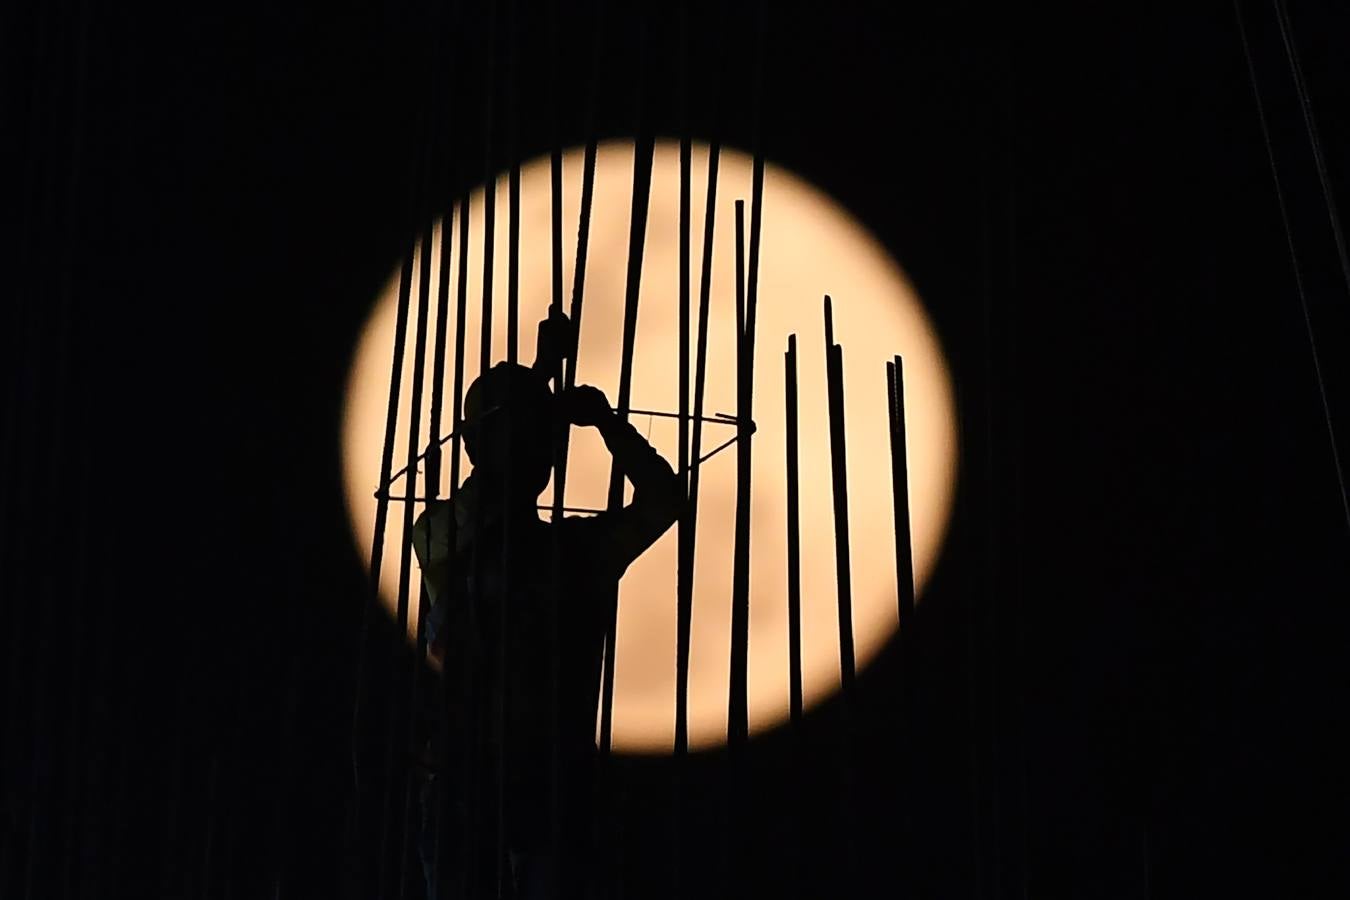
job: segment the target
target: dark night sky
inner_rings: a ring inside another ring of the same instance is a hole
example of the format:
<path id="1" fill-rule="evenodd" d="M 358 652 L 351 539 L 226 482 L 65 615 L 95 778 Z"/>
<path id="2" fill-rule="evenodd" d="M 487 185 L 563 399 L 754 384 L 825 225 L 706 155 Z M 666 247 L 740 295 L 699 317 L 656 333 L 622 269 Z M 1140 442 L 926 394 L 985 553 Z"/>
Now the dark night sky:
<path id="1" fill-rule="evenodd" d="M 731 868 L 757 895 L 831 896 L 866 884 L 920 897 L 1341 896 L 1345 888 L 1345 703 L 1350 544 L 1295 277 L 1232 7 L 1228 4 L 1088 4 L 1031 14 L 952 4 L 770 4 L 761 121 L 766 154 L 822 185 L 886 241 L 928 303 L 955 371 L 963 453 L 956 521 L 912 637 L 863 674 L 852 719 L 856 814 L 841 803 L 838 705 L 812 713 L 797 740 L 782 732 L 751 743 Z M 345 852 L 350 711 L 364 581 L 342 507 L 336 438 L 343 380 L 358 326 L 418 217 L 484 174 L 485 17 L 416 4 L 303 10 L 194 4 L 152 13 L 70 0 L 0 12 L 7 283 L 0 331 L 6 376 L 0 454 L 0 592 L 5 606 L 1 896 L 77 897 L 332 896 L 372 864 Z M 747 147 L 752 137 L 753 8 L 691 5 L 688 65 L 683 67 L 675 12 L 610 3 L 594 119 L 598 135 L 679 134 L 681 83 L 693 134 Z M 1243 3 L 1333 419 L 1350 445 L 1350 303 L 1271 4 Z M 556 131 L 567 144 L 585 141 L 593 8 L 583 3 L 551 34 L 545 18 L 525 18 L 514 52 L 500 23 L 494 65 L 530 93 L 516 101 L 498 80 L 492 169 L 546 151 Z M 1297 1 L 1289 9 L 1337 198 L 1344 201 L 1350 133 L 1345 14 Z M 667 896 L 671 765 L 642 758 L 619 764 L 628 819 L 622 851 L 627 896 Z M 690 781 L 689 881 L 712 892 L 727 881 L 724 758 L 698 757 Z M 417 192 L 428 141 L 440 166 Z"/>

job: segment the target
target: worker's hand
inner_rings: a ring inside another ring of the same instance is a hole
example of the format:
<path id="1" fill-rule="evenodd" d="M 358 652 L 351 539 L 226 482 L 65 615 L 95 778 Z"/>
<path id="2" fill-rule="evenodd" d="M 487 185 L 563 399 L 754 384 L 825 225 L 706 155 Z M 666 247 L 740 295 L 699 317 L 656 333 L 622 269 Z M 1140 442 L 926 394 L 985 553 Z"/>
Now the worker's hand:
<path id="1" fill-rule="evenodd" d="M 612 416 L 612 409 L 604 393 L 598 388 L 587 385 L 578 385 L 564 392 L 561 399 L 562 412 L 567 422 L 580 426 L 597 426 L 602 424 Z"/>
<path id="2" fill-rule="evenodd" d="M 551 376 L 559 363 L 575 356 L 577 340 L 577 331 L 573 323 L 559 307 L 551 307 L 548 318 L 540 322 L 537 335 L 536 360 L 533 367 L 547 376 Z"/>

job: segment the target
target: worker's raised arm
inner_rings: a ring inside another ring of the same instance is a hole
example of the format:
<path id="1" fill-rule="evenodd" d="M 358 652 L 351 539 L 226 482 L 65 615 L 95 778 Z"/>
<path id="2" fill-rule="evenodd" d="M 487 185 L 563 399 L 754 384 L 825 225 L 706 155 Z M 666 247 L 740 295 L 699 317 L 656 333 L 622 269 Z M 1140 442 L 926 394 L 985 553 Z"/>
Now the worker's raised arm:
<path id="1" fill-rule="evenodd" d="M 684 508 L 685 496 L 682 481 L 672 468 L 635 428 L 612 410 L 604 394 L 595 387 L 577 386 L 562 396 L 562 411 L 572 425 L 597 427 L 619 471 L 634 487 L 633 501 L 617 515 L 607 520 L 612 531 L 617 565 L 622 570 L 661 536 L 678 518 Z"/>

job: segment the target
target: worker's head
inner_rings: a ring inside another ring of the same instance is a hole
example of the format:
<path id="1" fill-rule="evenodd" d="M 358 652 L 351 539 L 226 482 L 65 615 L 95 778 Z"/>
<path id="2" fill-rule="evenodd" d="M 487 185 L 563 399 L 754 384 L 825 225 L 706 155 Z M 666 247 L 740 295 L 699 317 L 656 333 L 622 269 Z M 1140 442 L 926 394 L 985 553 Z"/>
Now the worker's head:
<path id="1" fill-rule="evenodd" d="M 462 428 L 466 450 L 477 474 L 490 482 L 500 484 L 508 481 L 514 499 L 535 498 L 544 490 L 549 480 L 553 458 L 553 396 L 543 378 L 530 369 L 514 363 L 500 363 L 474 380 L 465 395 Z"/>

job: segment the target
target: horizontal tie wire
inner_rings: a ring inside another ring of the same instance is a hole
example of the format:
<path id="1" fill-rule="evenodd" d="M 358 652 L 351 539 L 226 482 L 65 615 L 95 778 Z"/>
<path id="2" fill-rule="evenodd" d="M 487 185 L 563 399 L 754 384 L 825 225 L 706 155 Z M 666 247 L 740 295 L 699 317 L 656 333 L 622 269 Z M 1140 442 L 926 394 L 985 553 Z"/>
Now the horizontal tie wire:
<path id="1" fill-rule="evenodd" d="M 697 459 L 698 464 L 702 464 L 737 442 L 740 435 L 736 434 Z M 385 491 L 376 491 L 374 496 L 378 499 L 394 502 L 406 502 L 410 497 L 389 494 Z M 563 511 L 597 513 L 604 510 L 596 509 L 567 507 Z M 433 498 L 414 496 L 410 498 L 415 502 L 423 502 Z M 711 419 L 723 424 L 737 424 L 736 422 L 723 419 Z M 538 504 L 537 509 L 551 509 L 553 504 Z M 748 428 L 749 433 L 753 434 L 757 427 L 752 421 Z M 677 474 L 683 475 L 683 471 Z"/>
<path id="2" fill-rule="evenodd" d="M 738 425 L 739 421 L 735 416 L 724 413 L 716 413 L 712 416 L 690 416 L 686 419 L 716 424 Z M 409 467 L 407 465 L 395 472 L 374 493 L 374 497 L 381 498 L 394 483 L 407 474 Z M 680 419 L 681 414 L 654 410 L 629 409 L 627 414 L 654 417 Z M 458 428 L 438 440 L 437 447 L 443 446 L 453 439 L 462 437 L 465 422 L 461 422 Z M 733 438 L 731 442 L 724 443 L 699 460 L 703 462 L 736 440 Z M 425 461 L 427 454 L 426 450 L 415 458 L 417 463 Z M 758 428 L 752 420 L 748 425 L 752 434 Z M 407 499 L 392 497 L 388 499 Z"/>

